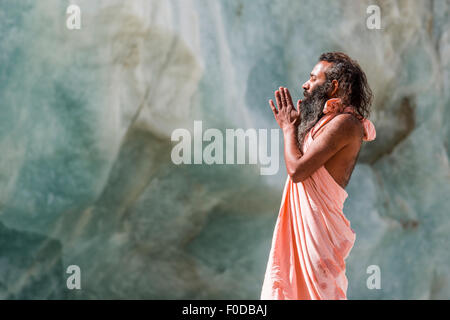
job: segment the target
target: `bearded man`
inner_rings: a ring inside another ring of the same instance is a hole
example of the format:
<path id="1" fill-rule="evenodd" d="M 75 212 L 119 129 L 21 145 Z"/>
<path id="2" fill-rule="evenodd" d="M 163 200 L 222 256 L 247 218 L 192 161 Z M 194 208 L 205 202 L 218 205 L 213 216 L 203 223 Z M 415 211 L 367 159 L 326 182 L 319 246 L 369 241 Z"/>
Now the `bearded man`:
<path id="1" fill-rule="evenodd" d="M 343 212 L 344 202 L 348 195 L 345 189 L 349 181 L 358 157 L 362 142 L 374 140 L 376 136 L 375 128 L 368 118 L 373 97 L 365 75 L 358 63 L 342 52 L 323 53 L 310 74 L 310 78 L 303 86 L 305 99 L 298 100 L 295 110 L 288 88 L 281 87 L 275 93 L 277 107 L 271 99 L 269 103 L 275 118 L 283 132 L 284 140 L 284 155 L 288 175 L 275 228 L 260 299 L 292 300 L 347 299 L 346 294 L 348 283 L 345 273 L 345 260 L 354 244 L 355 234 Z"/>

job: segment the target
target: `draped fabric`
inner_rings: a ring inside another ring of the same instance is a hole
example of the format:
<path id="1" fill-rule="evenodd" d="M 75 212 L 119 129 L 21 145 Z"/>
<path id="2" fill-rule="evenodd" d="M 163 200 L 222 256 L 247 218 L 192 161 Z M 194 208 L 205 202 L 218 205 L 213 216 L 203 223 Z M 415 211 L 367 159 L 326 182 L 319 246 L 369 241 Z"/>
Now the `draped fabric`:
<path id="1" fill-rule="evenodd" d="M 324 165 L 302 182 L 294 183 L 288 175 L 285 185 L 278 217 L 275 227 L 260 299 L 267 300 L 294 300 L 347 299 L 346 294 L 348 283 L 345 272 L 345 260 L 354 244 L 356 236 L 343 212 L 343 207 L 348 194 L 334 179 L 328 172 Z M 324 125 L 341 112 L 348 112 L 356 114 L 351 106 L 343 108 L 339 100 L 331 99 L 324 105 L 324 115 L 308 133 L 303 146 L 303 154 L 307 151 L 313 140 L 312 136 Z M 369 120 L 358 116 L 364 127 L 364 141 L 374 140 L 376 136 L 375 126 Z"/>

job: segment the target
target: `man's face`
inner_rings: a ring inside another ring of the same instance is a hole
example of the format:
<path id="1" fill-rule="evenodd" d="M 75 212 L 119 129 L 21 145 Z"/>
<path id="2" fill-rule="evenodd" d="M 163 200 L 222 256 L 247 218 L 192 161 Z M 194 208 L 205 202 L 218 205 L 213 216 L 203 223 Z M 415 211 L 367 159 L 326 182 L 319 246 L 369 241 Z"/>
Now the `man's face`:
<path id="1" fill-rule="evenodd" d="M 310 79 L 302 85 L 303 91 L 304 89 L 304 94 L 305 98 L 309 98 L 315 89 L 320 86 L 324 84 L 326 80 L 326 77 L 325 72 L 327 69 L 332 63 L 325 61 L 319 61 L 321 62 L 317 63 L 313 69 L 310 74 Z"/>
<path id="2" fill-rule="evenodd" d="M 310 79 L 303 85 L 305 99 L 302 100 L 301 107 L 301 122 L 298 128 L 298 135 L 299 143 L 301 144 L 306 134 L 311 128 L 320 118 L 323 114 L 324 103 L 329 99 L 329 97 L 331 86 L 331 82 L 326 79 L 325 71 L 332 64 L 321 60 L 316 66 L 315 66 L 310 75 Z"/>

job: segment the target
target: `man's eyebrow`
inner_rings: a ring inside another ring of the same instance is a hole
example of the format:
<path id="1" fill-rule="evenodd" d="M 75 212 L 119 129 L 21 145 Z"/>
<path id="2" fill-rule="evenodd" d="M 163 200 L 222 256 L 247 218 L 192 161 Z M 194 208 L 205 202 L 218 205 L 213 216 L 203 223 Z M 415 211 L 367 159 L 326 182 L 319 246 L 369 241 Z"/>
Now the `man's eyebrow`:
<path id="1" fill-rule="evenodd" d="M 314 75 L 316 74 L 310 73 L 310 77 L 316 76 Z"/>

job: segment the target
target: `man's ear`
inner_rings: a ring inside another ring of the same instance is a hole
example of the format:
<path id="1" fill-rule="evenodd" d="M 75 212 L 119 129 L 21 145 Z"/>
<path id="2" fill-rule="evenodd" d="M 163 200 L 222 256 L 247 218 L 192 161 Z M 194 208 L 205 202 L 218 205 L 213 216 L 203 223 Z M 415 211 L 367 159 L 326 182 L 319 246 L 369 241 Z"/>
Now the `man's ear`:
<path id="1" fill-rule="evenodd" d="M 332 80 L 331 87 L 330 97 L 335 97 L 338 91 L 339 83 L 336 79 Z"/>

